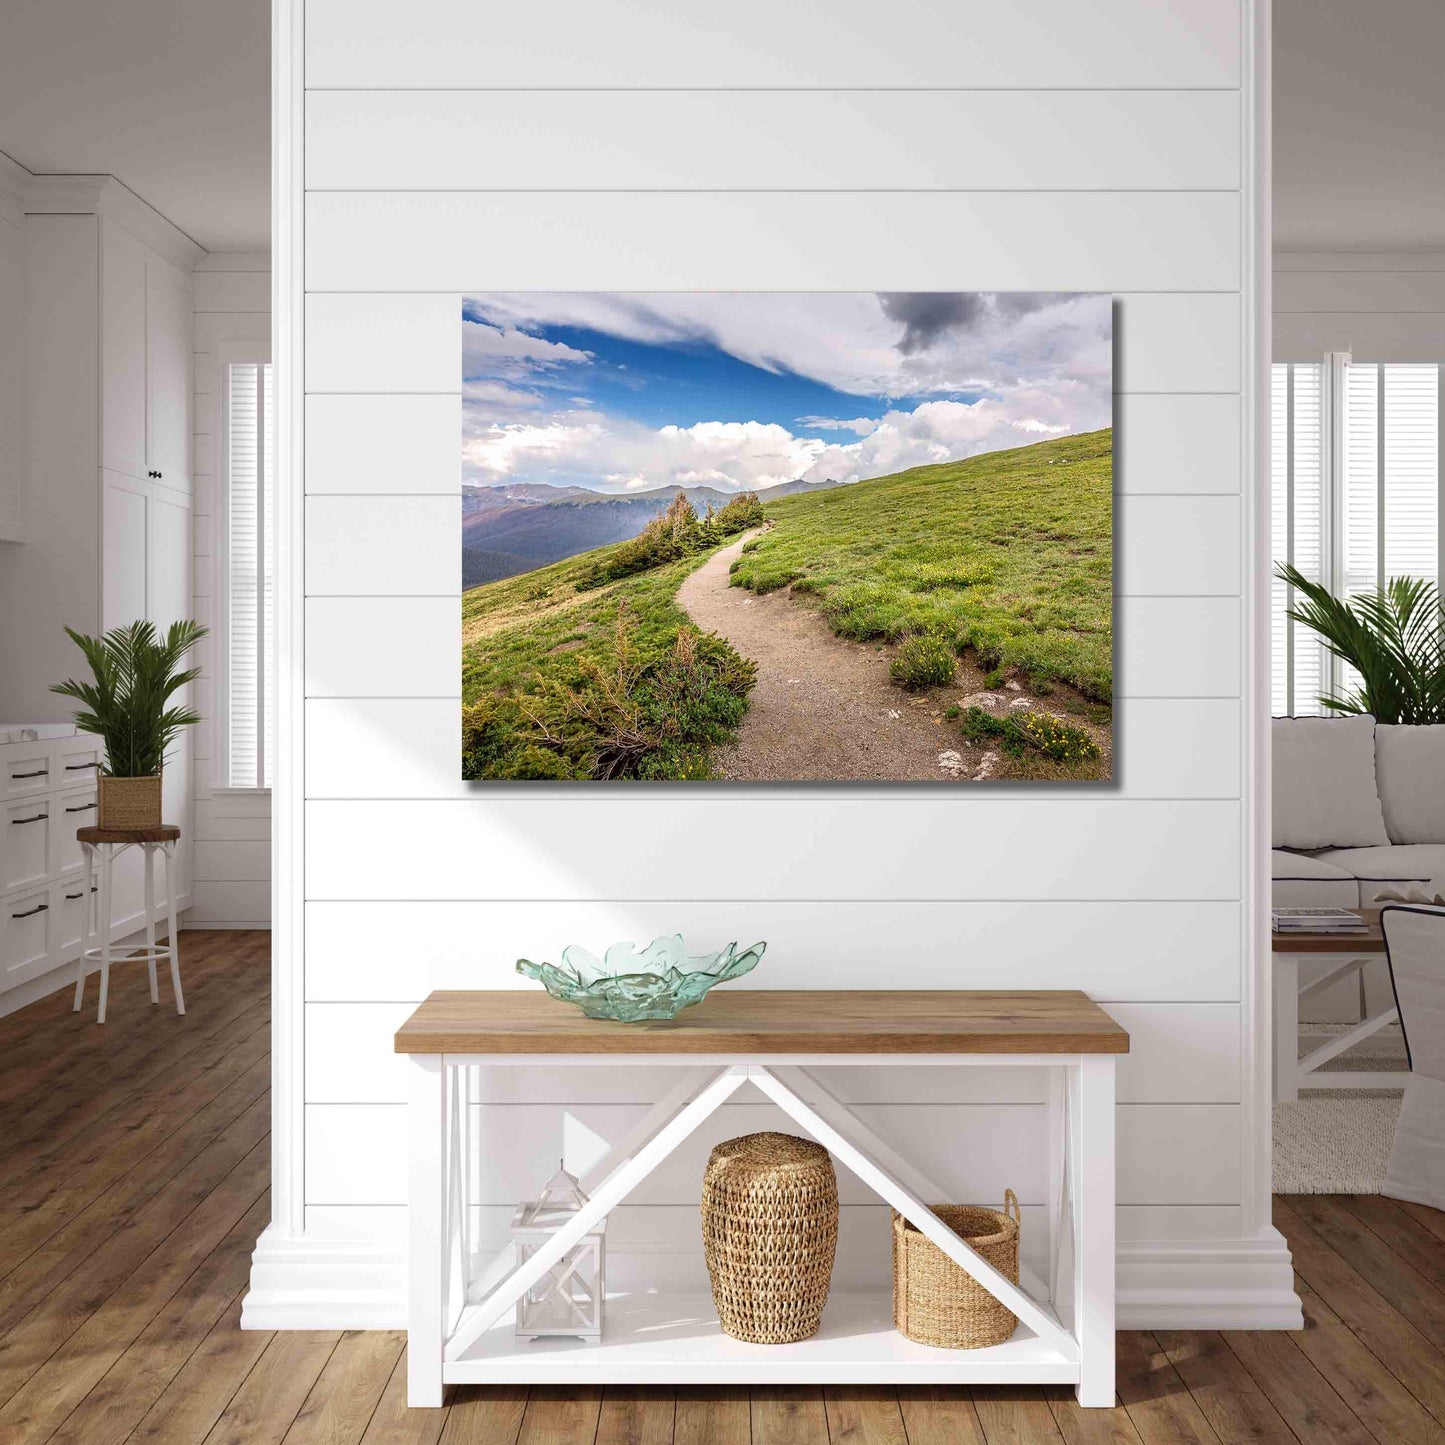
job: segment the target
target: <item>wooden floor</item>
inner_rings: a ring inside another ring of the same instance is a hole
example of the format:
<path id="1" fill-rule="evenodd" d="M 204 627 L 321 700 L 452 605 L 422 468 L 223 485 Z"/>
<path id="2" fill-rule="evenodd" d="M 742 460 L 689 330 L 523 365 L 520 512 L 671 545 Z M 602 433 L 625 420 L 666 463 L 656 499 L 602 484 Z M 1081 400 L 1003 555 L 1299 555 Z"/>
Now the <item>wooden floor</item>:
<path id="1" fill-rule="evenodd" d="M 177 1445 L 517 1445 L 814 1445 L 1030 1445 L 1035 1442 L 1195 1445 L 1276 1442 L 1445 1445 L 1445 1215 L 1377 1198 L 1301 1197 L 1277 1201 L 1276 1218 L 1293 1247 L 1308 1326 L 1302 1333 L 1162 1332 L 1120 1334 L 1119 1409 L 1081 1412 L 1063 1389 L 458 1389 L 440 1411 L 405 1409 L 403 1339 L 399 1333 L 242 1333 L 237 1326 L 252 1245 L 268 1217 L 268 935 L 190 932 L 182 938 L 188 1016 L 150 1007 L 140 971 L 121 969 L 113 984 L 108 1025 L 94 1025 L 94 987 L 85 1013 L 71 1014 L 67 992 L 0 1021 L 0 1445 L 48 1441 L 100 1445 L 139 1440 Z"/>

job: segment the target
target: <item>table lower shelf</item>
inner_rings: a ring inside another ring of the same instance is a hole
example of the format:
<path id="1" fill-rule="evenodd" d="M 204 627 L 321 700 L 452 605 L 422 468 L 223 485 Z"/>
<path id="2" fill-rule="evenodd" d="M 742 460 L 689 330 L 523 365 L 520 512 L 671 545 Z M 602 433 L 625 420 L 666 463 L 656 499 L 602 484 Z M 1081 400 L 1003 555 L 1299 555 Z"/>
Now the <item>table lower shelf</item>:
<path id="1" fill-rule="evenodd" d="M 1022 1324 L 1011 1340 L 999 1346 L 975 1350 L 951 1350 L 916 1344 L 894 1330 L 889 1293 L 854 1291 L 830 1295 L 819 1332 L 808 1340 L 786 1345 L 757 1345 L 734 1340 L 722 1332 L 709 1295 L 637 1294 L 608 1297 L 601 1342 L 562 1338 L 529 1342 L 516 1340 L 510 1314 L 481 1337 L 458 1360 L 445 1362 L 441 1376 L 448 1383 L 631 1383 L 635 1384 L 774 1383 L 988 1383 L 1011 1384 L 1076 1383 L 1080 1366 L 1040 1340 Z"/>

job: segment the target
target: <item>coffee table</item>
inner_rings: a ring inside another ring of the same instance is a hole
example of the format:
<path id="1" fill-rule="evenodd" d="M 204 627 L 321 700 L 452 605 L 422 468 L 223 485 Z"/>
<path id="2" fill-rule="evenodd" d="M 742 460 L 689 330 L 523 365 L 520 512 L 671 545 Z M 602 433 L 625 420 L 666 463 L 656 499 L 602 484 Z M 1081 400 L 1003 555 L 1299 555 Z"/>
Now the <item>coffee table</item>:
<path id="1" fill-rule="evenodd" d="M 1299 1057 L 1299 1004 L 1347 976 L 1357 973 L 1385 952 L 1379 909 L 1351 910 L 1366 921 L 1369 930 L 1362 934 L 1272 932 L 1274 1031 L 1274 1101 L 1294 1102 L 1300 1089 L 1402 1089 L 1408 1076 L 1404 1071 L 1366 1071 L 1326 1070 L 1322 1067 L 1358 1043 L 1399 1020 L 1398 1010 L 1392 1005 Z M 1301 989 L 1299 982 L 1299 964 L 1323 960 L 1334 964 Z"/>

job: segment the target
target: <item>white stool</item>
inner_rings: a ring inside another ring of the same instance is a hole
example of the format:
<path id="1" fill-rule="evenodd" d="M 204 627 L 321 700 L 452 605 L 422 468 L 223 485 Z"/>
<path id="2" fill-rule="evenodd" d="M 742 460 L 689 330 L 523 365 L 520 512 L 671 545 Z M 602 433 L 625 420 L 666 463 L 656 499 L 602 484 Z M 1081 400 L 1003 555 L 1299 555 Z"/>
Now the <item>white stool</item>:
<path id="1" fill-rule="evenodd" d="M 174 853 L 181 830 L 172 824 L 156 828 L 132 829 L 85 827 L 76 832 L 85 854 L 87 902 L 82 950 L 79 961 L 73 1012 L 82 1008 L 86 974 L 92 961 L 100 965 L 99 1024 L 106 1021 L 110 964 L 145 960 L 148 966 L 151 1002 L 158 1003 L 157 960 L 168 959 L 177 1015 L 185 1012 L 180 974 L 175 905 Z M 144 852 L 145 878 L 145 947 L 112 948 L 113 869 L 115 859 L 129 847 L 138 847 Z M 154 857 L 158 850 L 165 858 L 168 933 L 165 947 L 156 946 Z M 95 888 L 97 853 L 100 866 L 99 890 Z M 92 926 L 92 906 L 97 912 L 96 927 Z M 100 942 L 93 947 L 92 940 L 98 933 Z"/>

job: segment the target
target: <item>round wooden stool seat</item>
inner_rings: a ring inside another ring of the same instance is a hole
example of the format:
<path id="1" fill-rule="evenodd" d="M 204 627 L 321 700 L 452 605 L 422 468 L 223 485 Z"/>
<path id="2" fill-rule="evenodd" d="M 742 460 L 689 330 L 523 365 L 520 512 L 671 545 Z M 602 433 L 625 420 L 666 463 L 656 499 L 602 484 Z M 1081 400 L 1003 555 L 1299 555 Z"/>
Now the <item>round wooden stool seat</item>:
<path id="1" fill-rule="evenodd" d="M 179 839 L 181 829 L 176 825 L 162 825 L 154 828 L 105 828 L 97 826 L 85 826 L 77 829 L 76 837 L 81 844 L 128 844 L 173 842 Z"/>

